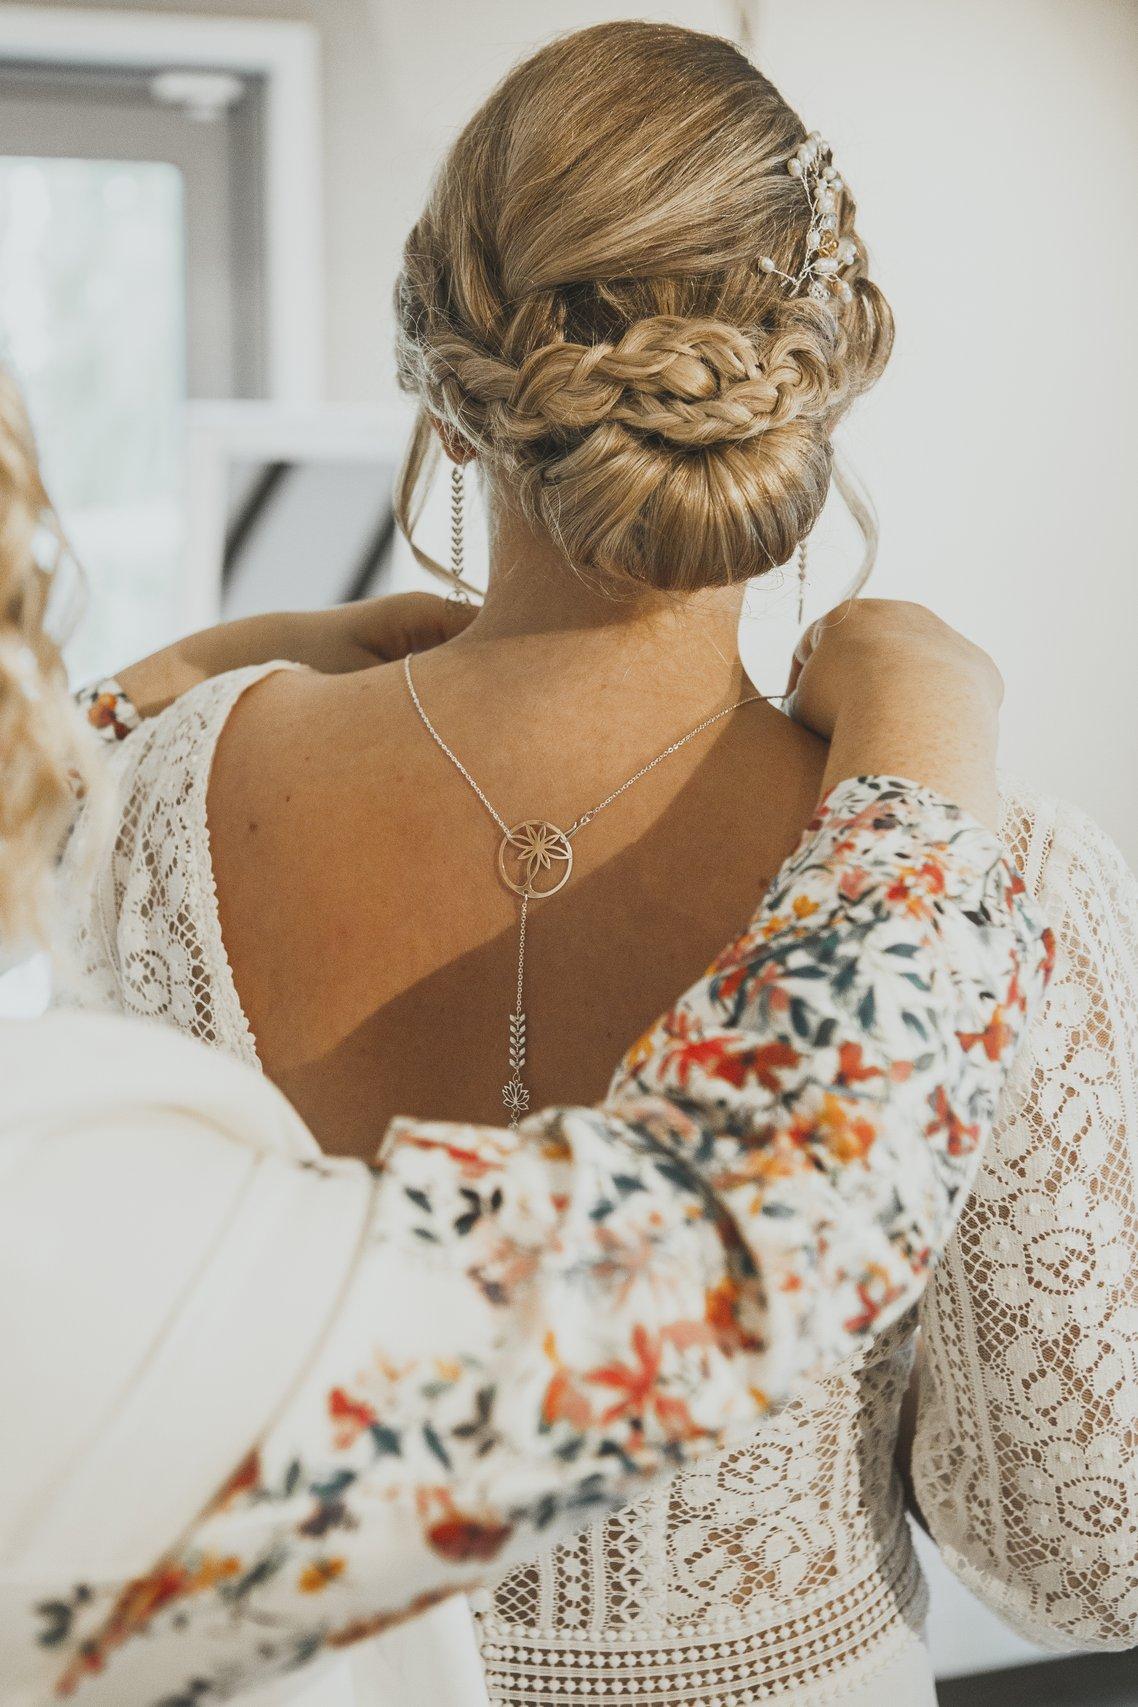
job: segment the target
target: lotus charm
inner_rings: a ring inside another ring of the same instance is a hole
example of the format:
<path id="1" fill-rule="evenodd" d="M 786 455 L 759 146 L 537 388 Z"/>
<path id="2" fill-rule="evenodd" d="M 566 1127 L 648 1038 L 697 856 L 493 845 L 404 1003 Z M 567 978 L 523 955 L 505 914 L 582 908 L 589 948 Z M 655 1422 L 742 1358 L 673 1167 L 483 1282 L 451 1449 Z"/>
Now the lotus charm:
<path id="1" fill-rule="evenodd" d="M 509 1115 L 511 1127 L 516 1125 L 519 1119 L 528 1111 L 530 1100 L 528 1089 L 516 1074 L 503 1087 L 502 1095 L 504 1104 Z"/>

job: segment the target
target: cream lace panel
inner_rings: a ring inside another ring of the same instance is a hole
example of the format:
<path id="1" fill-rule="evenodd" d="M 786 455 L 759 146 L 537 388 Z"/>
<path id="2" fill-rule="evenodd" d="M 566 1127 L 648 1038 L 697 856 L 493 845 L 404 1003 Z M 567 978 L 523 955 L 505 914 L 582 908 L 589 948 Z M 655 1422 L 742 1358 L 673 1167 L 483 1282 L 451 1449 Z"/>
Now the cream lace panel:
<path id="1" fill-rule="evenodd" d="M 161 1020 L 256 1067 L 256 1046 L 234 989 L 219 925 L 208 838 L 206 799 L 212 755 L 227 716 L 243 691 L 282 665 L 272 664 L 242 670 L 203 683 L 109 754 L 115 793 L 109 818 L 84 818 L 64 857 L 60 878 L 68 904 L 67 935 L 59 957 L 55 999 L 58 1005 L 111 1010 Z"/>
<path id="2" fill-rule="evenodd" d="M 1126 1647 L 1138 1641 L 1138 1272 L 1133 1135 L 1138 1128 L 1138 887 L 1104 834 L 1077 813 L 1014 791 L 1005 798 L 1004 836 L 1056 929 L 1060 961 L 1044 1015 L 1036 1022 L 974 1194 L 926 1297 L 922 1315 L 927 1359 L 913 1468 L 922 1508 L 951 1568 L 1011 1623 L 1040 1643 Z M 738 1707 L 792 1693 L 796 1703 L 828 1700 L 880 1670 L 923 1621 L 925 1604 L 891 1461 L 914 1327 L 908 1320 L 873 1345 L 867 1361 L 807 1390 L 756 1440 L 674 1481 L 504 1580 L 485 1601 L 479 1627 L 491 1698 L 505 1707 L 556 1707 L 607 1696 L 659 1707 Z M 233 985 L 218 923 L 204 807 L 212 752 L 231 706 L 272 664 L 206 683 L 114 751 L 116 824 L 105 844 L 87 822 L 65 857 L 71 965 L 60 978 L 60 1001 L 157 1017 L 256 1066 L 255 1046 Z"/>
<path id="3" fill-rule="evenodd" d="M 1041 891 L 1059 948 L 1055 977 L 1009 1090 L 1007 1115 L 992 1137 L 974 1193 L 921 1306 L 928 1364 L 923 1376 L 913 1473 L 919 1502 L 945 1558 L 960 1578 L 1024 1635 L 1044 1645 L 1127 1648 L 1138 1642 L 1138 1202 L 1135 1179 L 1138 1126 L 1138 884 L 1107 837 L 1081 813 L 1023 798 L 1010 802 L 1005 838 L 1025 869 L 1042 863 Z"/>
<path id="4" fill-rule="evenodd" d="M 753 1441 L 679 1477 L 665 1489 L 635 1503 L 502 1581 L 480 1613 L 480 1640 L 491 1700 L 512 1707 L 545 1707 L 610 1693 L 656 1707 L 740 1707 L 794 1690 L 796 1702 L 829 1697 L 828 1681 L 840 1677 L 844 1687 L 882 1667 L 925 1618 L 924 1587 L 914 1560 L 891 1459 L 898 1414 L 911 1363 L 912 1317 L 882 1337 L 865 1362 L 809 1387 Z"/>

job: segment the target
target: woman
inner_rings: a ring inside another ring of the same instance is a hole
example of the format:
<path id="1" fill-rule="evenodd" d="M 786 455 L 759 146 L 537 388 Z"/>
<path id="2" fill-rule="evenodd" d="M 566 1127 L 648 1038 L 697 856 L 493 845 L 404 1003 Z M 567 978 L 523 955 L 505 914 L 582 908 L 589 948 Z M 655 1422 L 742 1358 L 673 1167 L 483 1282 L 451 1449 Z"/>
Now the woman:
<path id="1" fill-rule="evenodd" d="M 84 965 L 75 998 L 164 1017 L 267 1072 L 304 1114 L 327 1151 L 369 1156 L 378 1121 L 400 1113 L 522 1117 L 528 1102 L 603 1098 L 616 1042 L 642 1034 L 670 988 L 695 976 L 800 838 L 819 794 L 847 768 L 846 732 L 888 715 L 892 664 L 914 637 L 937 708 L 962 706 L 949 743 L 985 770 L 977 810 L 996 816 L 986 687 L 968 657 L 902 611 L 882 680 L 831 723 L 817 710 L 809 662 L 796 692 L 803 723 L 748 698 L 734 640 L 745 579 L 790 558 L 823 505 L 835 422 L 884 367 L 891 331 L 838 171 L 773 90 L 728 44 L 656 26 L 622 25 L 565 38 L 514 72 L 456 143 L 408 246 L 400 292 L 400 373 L 425 404 L 404 509 L 435 431 L 455 462 L 479 462 L 492 524 L 487 601 L 461 636 L 412 663 L 336 678 L 281 668 L 239 672 L 191 694 L 125 744 L 114 842 L 95 849 L 98 882 L 75 927 Z M 483 1652 L 494 1699 L 562 1702 L 626 1679 L 644 1700 L 811 1699 L 867 1679 L 913 1703 L 931 1695 L 918 1584 L 889 1461 L 913 1330 L 908 1319 L 792 1407 L 764 1464 L 762 1437 L 502 1581 L 483 1620 Z M 669 1070 L 681 1102 L 717 1063 L 716 1107 L 733 1130 L 739 1064 L 697 1018 L 673 1025 Z M 802 1175 L 793 1132 L 738 1169 L 739 1189 L 794 1241 L 778 1195 Z M 780 1052 L 834 1037 L 811 1003 L 816 967 L 770 996 L 785 1028 L 759 1072 L 778 1082 Z M 547 1340 L 546 1426 L 569 1427 L 596 1409 L 558 1329 Z M 647 1343 L 605 1371 L 610 1419 L 646 1426 L 655 1354 Z M 863 1269 L 844 1323 L 851 1334 L 880 1325 L 895 1279 Z M 939 1101 L 921 1123 L 960 1154 L 975 1143 L 974 1122 Z M 777 932 L 814 905 L 774 881 L 761 928 Z M 864 609 L 827 634 L 822 646 L 865 648 L 883 613 Z M 847 1085 L 871 1086 L 881 1072 L 851 1037 L 841 1067 Z M 834 1106 L 833 1146 L 852 1160 L 871 1135 Z M 929 871 L 919 864 L 894 886 L 895 903 L 921 912 Z M 999 1053 L 1004 1013 L 965 1031 L 972 1048 Z M 771 1470 L 793 1464 L 794 1521 L 785 1523 Z M 367 1413 L 389 1377 L 362 1375 L 349 1400 Z M 767 1300 L 796 1312 L 803 1275 L 795 1268 Z M 738 1000 L 731 963 L 711 974 L 723 1014 Z M 626 1057 L 639 1095 L 654 1043 Z M 857 1011 L 872 1026 L 879 1000 L 863 990 Z M 908 1028 L 921 1059 L 923 1019 Z"/>
<path id="2" fill-rule="evenodd" d="M 6 1703 L 26 1707 L 73 1695 L 113 1706 L 212 1700 L 329 1655 L 578 1524 L 589 1510 L 712 1446 L 782 1397 L 796 1372 L 825 1369 L 874 1331 L 850 1289 L 883 1277 L 882 1327 L 917 1294 L 975 1167 L 943 1127 L 923 1133 L 928 1099 L 945 1098 L 984 1138 L 1004 1075 L 1046 976 L 1047 935 L 989 832 L 927 788 L 878 781 L 842 783 L 776 887 L 794 923 L 766 914 L 625 1068 L 602 1110 L 536 1116 L 521 1134 L 403 1122 L 388 1135 L 380 1168 L 320 1161 L 313 1139 L 261 1077 L 168 1031 L 121 1019 L 67 1016 L 0 1026 L 0 1357 L 11 1402 L 0 1408 L 0 1658 Z M 47 874 L 78 774 L 94 811 L 101 783 L 64 693 L 58 651 L 45 625 L 54 589 L 31 552 L 54 529 L 17 393 L 0 378 L 0 915 L 5 943 L 19 942 L 48 909 Z M 961 664 L 955 691 L 974 750 L 914 731 L 929 703 L 929 646 L 916 652 L 868 724 L 855 715 L 875 652 L 811 660 L 802 682 L 855 772 L 893 760 L 975 802 L 985 795 L 997 685 L 985 660 L 941 635 Z M 362 636 L 338 613 L 328 624 L 257 624 L 208 636 L 130 677 L 160 702 L 207 669 L 258 656 L 268 628 L 329 668 L 352 667 Z M 664 1352 L 644 1421 L 564 1409 L 578 1362 L 586 1385 L 656 1345 Z M 809 982 L 810 1011 L 831 1010 L 828 1042 L 798 1045 L 770 1089 L 781 978 L 816 959 L 829 970 Z M 412 1654 L 387 1639 L 366 1668 L 372 1698 L 419 1700 Z M 928 1051 L 910 1072 L 895 1013 L 909 976 L 926 973 Z M 725 1111 L 722 1078 L 691 1063 L 679 1082 L 668 1055 L 694 1024 L 738 1068 Z M 747 1160 L 777 1150 L 793 1133 L 804 1163 L 765 1193 L 789 1218 L 766 1220 Z M 1018 992 L 994 1056 L 961 1039 L 962 1026 L 988 1028 L 998 992 Z M 913 861 L 941 874 L 943 890 L 917 911 L 894 893 Z M 387 645 L 432 626 L 403 604 L 379 618 Z M 353 1694 L 343 1660 L 305 1698 L 339 1706 Z M 852 1045 L 878 1068 L 872 1092 L 843 1082 Z M 849 1157 L 833 1142 L 841 1109 L 861 1126 L 864 1154 Z M 869 956 L 855 991 L 838 988 L 851 952 Z M 784 1306 L 771 1278 L 805 1264 Z M 560 1354 L 554 1368 L 543 1317 L 555 1310 Z M 446 1655 L 453 1676 L 465 1658 L 451 1628 Z M 385 1369 L 392 1392 L 357 1391 Z M 104 733 L 127 730 L 102 700 Z M 509 1380 L 508 1420 L 495 1399 Z"/>

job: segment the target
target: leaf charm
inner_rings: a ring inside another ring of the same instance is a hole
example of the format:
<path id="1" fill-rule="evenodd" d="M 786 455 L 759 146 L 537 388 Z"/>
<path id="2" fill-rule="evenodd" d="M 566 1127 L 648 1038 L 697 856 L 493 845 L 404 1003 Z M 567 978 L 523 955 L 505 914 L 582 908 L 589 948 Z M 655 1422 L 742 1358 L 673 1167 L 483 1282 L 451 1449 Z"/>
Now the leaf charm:
<path id="1" fill-rule="evenodd" d="M 526 1022 L 524 1013 L 516 1013 L 510 1016 L 509 1025 L 510 1031 L 509 1064 L 514 1074 L 518 1074 L 525 1065 L 526 1053 Z"/>

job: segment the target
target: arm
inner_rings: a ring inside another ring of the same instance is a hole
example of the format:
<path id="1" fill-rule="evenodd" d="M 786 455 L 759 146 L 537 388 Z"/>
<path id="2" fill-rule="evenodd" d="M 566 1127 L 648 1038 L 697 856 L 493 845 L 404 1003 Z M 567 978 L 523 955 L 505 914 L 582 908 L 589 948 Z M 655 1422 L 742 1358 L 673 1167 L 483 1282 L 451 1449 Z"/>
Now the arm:
<path id="1" fill-rule="evenodd" d="M 491 1577 L 657 1478 L 755 1427 L 800 1379 L 830 1370 L 912 1304 L 965 1196 L 1013 1051 L 1046 977 L 1046 935 L 991 833 L 940 797 L 911 784 L 849 780 L 831 794 L 745 934 L 626 1058 L 601 1109 L 547 1111 L 514 1132 L 397 1121 L 375 1172 L 323 1162 L 309 1184 L 350 1176 L 362 1193 L 353 1259 L 325 1333 L 252 1455 L 171 1553 L 126 1588 L 112 1582 L 71 1614 L 57 1655 L 64 1684 L 84 1682 L 85 1700 L 125 1707 L 190 1676 L 237 1686 L 373 1632 L 445 1595 Z M 259 1169 L 258 1188 L 279 1195 L 281 1161 Z"/>
<path id="2" fill-rule="evenodd" d="M 1011 1081 L 973 1196 L 922 1304 L 924 1354 L 912 1469 L 914 1489 L 925 1523 L 953 1572 L 1029 1640 L 1056 1648 L 1127 1649 L 1138 1643 L 1138 1162 L 1135 1152 L 1138 1079 L 1138 884 L 1107 837 L 1079 811 L 1042 802 L 1009 813 L 1008 842 L 1047 851 L 1039 882 L 1040 900 L 1055 928 L 1058 958 L 1052 988 Z"/>
<path id="3" fill-rule="evenodd" d="M 80 703 L 96 707 L 95 726 L 101 730 L 113 728 L 111 702 L 119 695 L 142 720 L 157 715 L 176 699 L 206 679 L 237 669 L 283 659 L 329 674 L 346 673 L 403 657 L 406 653 L 425 650 L 454 636 L 471 621 L 477 607 L 460 605 L 426 593 L 408 593 L 361 601 L 321 611 L 269 613 L 221 624 L 193 634 L 121 670 L 117 677 L 85 689 Z M 134 725 L 119 718 L 119 728 L 124 734 Z"/>

